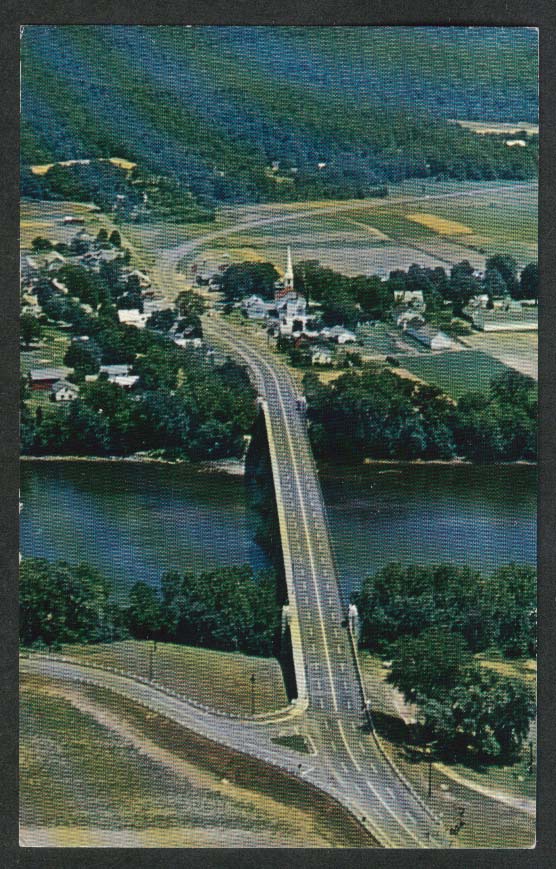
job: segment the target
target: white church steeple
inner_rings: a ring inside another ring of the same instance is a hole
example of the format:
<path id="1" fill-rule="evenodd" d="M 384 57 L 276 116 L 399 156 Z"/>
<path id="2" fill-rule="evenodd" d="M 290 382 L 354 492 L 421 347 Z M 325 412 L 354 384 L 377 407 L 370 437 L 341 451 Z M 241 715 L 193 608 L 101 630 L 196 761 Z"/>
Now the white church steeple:
<path id="1" fill-rule="evenodd" d="M 283 286 L 285 291 L 294 290 L 294 280 L 291 250 L 290 246 L 287 246 L 287 264 L 285 274 L 284 273 Z"/>

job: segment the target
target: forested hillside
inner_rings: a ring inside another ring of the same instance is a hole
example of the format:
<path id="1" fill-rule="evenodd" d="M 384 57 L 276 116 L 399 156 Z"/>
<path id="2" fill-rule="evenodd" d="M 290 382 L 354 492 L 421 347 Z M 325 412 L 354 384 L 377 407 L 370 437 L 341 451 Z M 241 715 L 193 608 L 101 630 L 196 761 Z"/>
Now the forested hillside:
<path id="1" fill-rule="evenodd" d="M 378 186 L 414 176 L 466 179 L 527 178 L 536 174 L 536 136 L 528 137 L 526 147 L 507 147 L 504 135 L 480 135 L 447 122 L 448 118 L 519 122 L 537 121 L 537 36 L 535 30 L 488 28 L 354 28 L 26 26 L 22 40 L 22 195 L 53 197 L 59 194 L 56 177 L 30 175 L 29 165 L 77 158 L 124 157 L 139 165 L 125 182 L 156 198 L 156 180 L 165 177 L 163 209 L 184 195 L 192 195 L 185 219 L 203 218 L 219 203 L 295 200 L 320 197 L 360 197 L 373 194 Z"/>

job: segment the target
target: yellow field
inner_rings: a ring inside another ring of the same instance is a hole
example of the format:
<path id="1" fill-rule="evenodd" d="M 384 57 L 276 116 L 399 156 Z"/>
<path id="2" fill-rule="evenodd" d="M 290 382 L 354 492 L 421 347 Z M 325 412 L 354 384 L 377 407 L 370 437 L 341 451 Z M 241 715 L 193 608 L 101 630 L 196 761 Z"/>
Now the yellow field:
<path id="1" fill-rule="evenodd" d="M 346 218 L 346 222 L 350 223 L 359 227 L 370 233 L 373 237 L 383 241 L 389 241 L 389 236 L 377 229 L 377 228 L 356 220 L 352 219 Z"/>
<path id="2" fill-rule="evenodd" d="M 442 235 L 453 235 L 470 234 L 474 231 L 464 224 L 437 216 L 432 214 L 422 213 L 415 213 L 413 214 L 407 214 L 407 219 L 411 220 L 425 226 Z"/>
<path id="3" fill-rule="evenodd" d="M 32 173 L 36 175 L 43 175 L 55 165 L 66 166 L 70 166 L 78 164 L 82 162 L 81 160 L 70 160 L 44 164 L 36 164 L 30 167 Z M 110 162 L 117 167 L 128 171 L 133 169 L 137 164 L 123 158 L 112 157 L 114 158 L 98 158 L 100 162 Z"/>

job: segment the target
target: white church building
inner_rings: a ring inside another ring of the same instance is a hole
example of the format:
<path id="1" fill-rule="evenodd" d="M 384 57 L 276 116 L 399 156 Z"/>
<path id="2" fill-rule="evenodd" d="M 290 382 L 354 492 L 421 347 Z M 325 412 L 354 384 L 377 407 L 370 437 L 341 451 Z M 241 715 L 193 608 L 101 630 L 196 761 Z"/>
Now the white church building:
<path id="1" fill-rule="evenodd" d="M 287 249 L 287 266 L 282 282 L 277 287 L 275 294 L 275 307 L 278 315 L 279 331 L 281 335 L 290 336 L 295 336 L 303 333 L 309 336 L 318 334 L 312 327 L 312 317 L 307 314 L 307 299 L 295 290 L 292 259 L 290 245 Z"/>

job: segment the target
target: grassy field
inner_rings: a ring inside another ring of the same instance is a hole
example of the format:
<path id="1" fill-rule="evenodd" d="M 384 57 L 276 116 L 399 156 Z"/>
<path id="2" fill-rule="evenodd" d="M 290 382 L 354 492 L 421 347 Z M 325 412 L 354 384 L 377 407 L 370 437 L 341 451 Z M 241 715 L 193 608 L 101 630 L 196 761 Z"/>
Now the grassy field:
<path id="1" fill-rule="evenodd" d="M 309 786 L 280 773 L 266 776 L 260 763 L 223 749 L 130 701 L 123 701 L 111 692 L 93 686 L 81 687 L 27 675 L 22 679 L 20 711 L 20 842 L 25 845 L 89 846 L 114 845 L 169 847 L 370 847 L 374 843 L 344 811 Z"/>
<path id="2" fill-rule="evenodd" d="M 154 681 L 195 701 L 223 711 L 235 713 L 249 713 L 251 709 L 250 693 L 251 689 L 250 676 L 255 673 L 255 713 L 264 713 L 286 706 L 288 701 L 279 664 L 274 658 L 262 658 L 158 642 L 155 652 L 152 642 L 129 640 L 115 643 L 85 646 L 67 645 L 62 648 L 63 654 L 83 661 L 120 669 L 133 674 L 145 677 L 149 676 L 150 657 L 152 653 Z"/>
<path id="3" fill-rule="evenodd" d="M 517 808 L 522 801 L 534 802 L 536 786 L 536 768 L 529 770 L 529 746 L 527 740 L 520 760 L 512 766 L 473 767 L 469 765 L 433 763 L 432 772 L 432 797 L 428 797 L 428 764 L 421 752 L 408 744 L 404 722 L 409 723 L 415 716 L 416 708 L 406 703 L 402 694 L 386 682 L 387 671 L 378 656 L 363 652 L 359 657 L 371 704 L 374 721 L 382 740 L 384 748 L 416 790 L 443 818 L 448 829 L 457 822 L 460 810 L 464 809 L 465 825 L 454 839 L 454 847 L 530 847 L 536 838 L 533 814 Z M 533 687 L 536 679 L 536 662 L 527 660 L 511 662 L 478 656 L 482 665 L 490 667 L 505 675 L 523 679 Z M 530 734 L 534 756 L 536 752 L 536 724 L 533 723 Z"/>
<path id="4" fill-rule="evenodd" d="M 291 244 L 295 260 L 318 259 L 322 264 L 347 274 L 376 273 L 386 276 L 390 270 L 409 267 L 413 262 L 432 267 L 440 265 L 448 268 L 454 263 L 467 258 L 476 268 L 483 268 L 486 257 L 498 252 L 512 253 L 521 266 L 537 258 L 537 185 L 533 183 L 517 187 L 503 183 L 409 181 L 391 188 L 388 200 L 319 201 L 241 206 L 221 209 L 218 213 L 218 230 L 230 225 L 230 233 L 208 243 L 190 259 L 212 263 L 241 261 L 247 259 L 272 261 L 280 269 L 284 264 L 286 245 Z M 136 227 L 129 230 L 132 235 L 144 234 L 145 245 L 163 246 L 163 235 L 148 228 Z M 299 214 L 294 218 L 243 230 L 236 229 L 235 223 Z M 178 229 L 184 239 L 210 232 L 213 224 Z"/>
<path id="5" fill-rule="evenodd" d="M 479 350 L 465 350 L 434 354 L 415 356 L 408 355 L 403 357 L 403 367 L 422 379 L 439 387 L 456 399 L 466 392 L 471 391 L 486 391 L 492 378 L 504 372 L 508 368 L 504 364 L 486 353 Z"/>
<path id="6" fill-rule="evenodd" d="M 534 332 L 510 333 L 512 332 L 488 333 L 478 332 L 465 337 L 464 343 L 476 350 L 485 353 L 504 364 L 514 368 L 522 373 L 538 380 L 538 333 Z"/>

